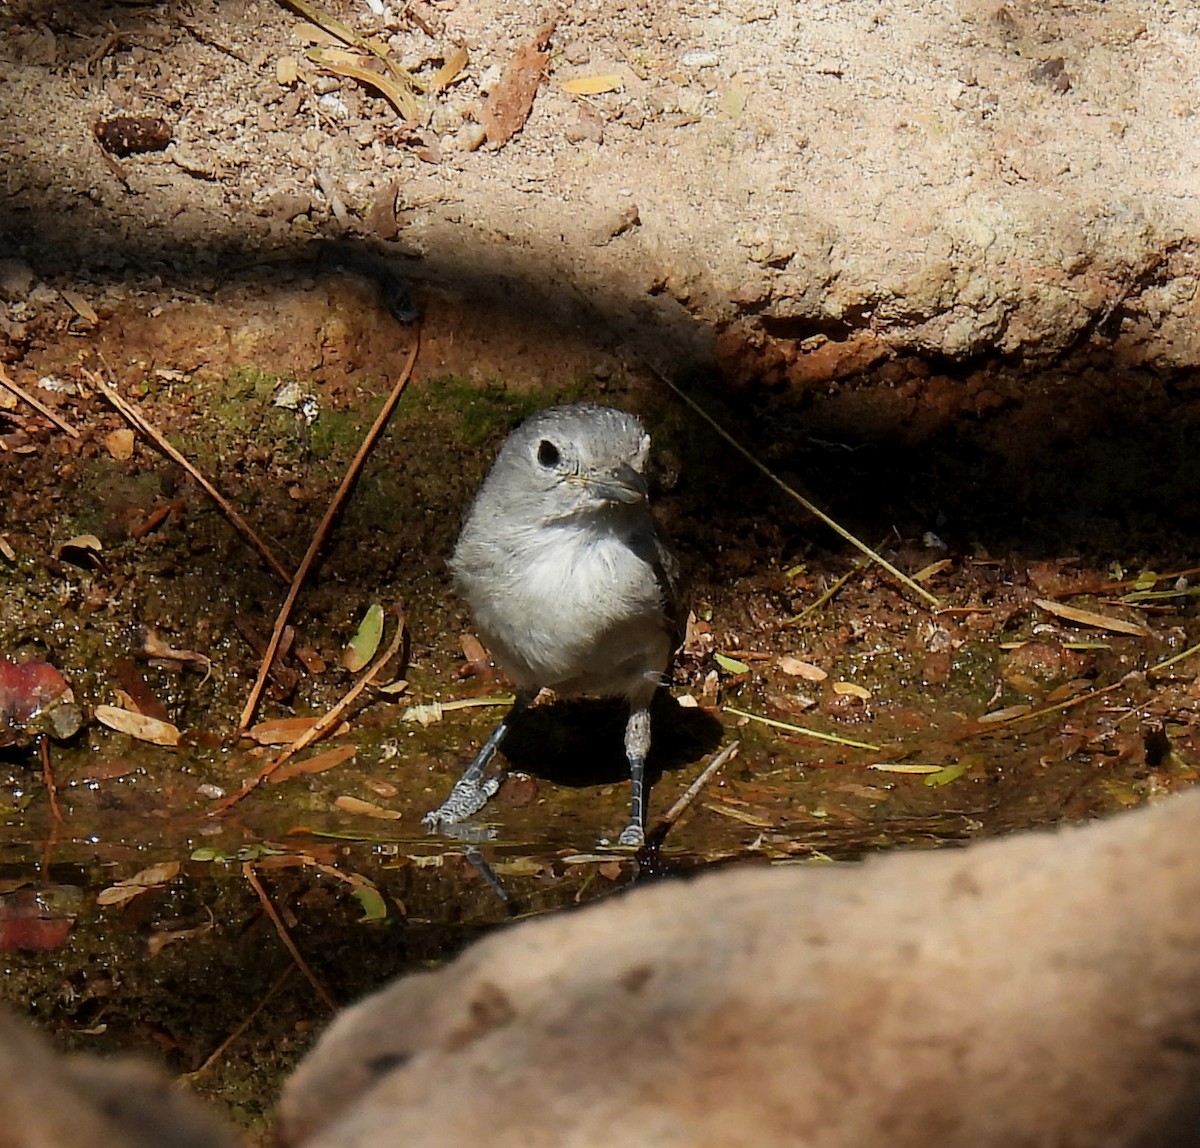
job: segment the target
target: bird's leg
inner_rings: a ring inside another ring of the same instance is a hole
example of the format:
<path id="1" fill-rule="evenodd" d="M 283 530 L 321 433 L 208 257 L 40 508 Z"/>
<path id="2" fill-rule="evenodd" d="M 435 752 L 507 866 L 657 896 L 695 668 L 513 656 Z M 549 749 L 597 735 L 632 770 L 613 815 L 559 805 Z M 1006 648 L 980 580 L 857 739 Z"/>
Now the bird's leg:
<path id="1" fill-rule="evenodd" d="M 493 732 L 455 785 L 446 800 L 436 809 L 424 815 L 422 822 L 434 830 L 443 825 L 453 825 L 477 813 L 498 790 L 501 780 L 495 777 L 481 780 L 491 759 L 512 725 L 529 706 L 537 692 L 518 691 L 512 707 Z"/>
<path id="2" fill-rule="evenodd" d="M 618 839 L 619 845 L 639 848 L 645 844 L 645 763 L 651 740 L 651 725 L 648 703 L 632 706 L 625 733 L 625 747 L 630 769 L 631 787 L 630 820 Z"/>

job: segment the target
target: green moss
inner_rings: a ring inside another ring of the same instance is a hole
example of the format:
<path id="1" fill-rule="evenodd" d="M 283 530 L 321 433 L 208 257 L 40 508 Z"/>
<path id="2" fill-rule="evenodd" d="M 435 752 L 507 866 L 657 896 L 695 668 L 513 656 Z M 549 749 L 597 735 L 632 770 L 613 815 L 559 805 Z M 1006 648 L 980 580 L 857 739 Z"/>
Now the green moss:
<path id="1" fill-rule="evenodd" d="M 360 412 L 352 410 L 333 410 L 324 408 L 317 419 L 307 430 L 309 444 L 313 457 L 320 461 L 336 458 L 348 460 L 359 447 L 369 424 Z"/>
<path id="2" fill-rule="evenodd" d="M 506 433 L 525 418 L 548 405 L 576 400 L 584 391 L 583 381 L 576 381 L 551 389 L 517 389 L 497 380 L 490 380 L 482 385 L 462 376 L 446 375 L 433 378 L 407 394 L 403 402 L 403 421 L 408 424 L 424 422 L 431 417 L 441 422 L 453 424 L 453 435 L 456 441 L 468 446 L 479 446 Z"/>

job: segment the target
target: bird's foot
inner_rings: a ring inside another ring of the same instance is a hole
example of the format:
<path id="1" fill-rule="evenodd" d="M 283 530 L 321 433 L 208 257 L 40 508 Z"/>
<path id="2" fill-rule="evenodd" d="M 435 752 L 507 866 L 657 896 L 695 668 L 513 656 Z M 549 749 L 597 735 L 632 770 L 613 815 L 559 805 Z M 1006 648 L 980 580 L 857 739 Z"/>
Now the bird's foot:
<path id="1" fill-rule="evenodd" d="M 460 779 L 442 805 L 423 816 L 422 823 L 434 831 L 446 826 L 454 825 L 468 818 L 482 809 L 499 788 L 500 780 L 494 777 L 481 781 Z"/>
<path id="2" fill-rule="evenodd" d="M 621 833 L 617 843 L 619 847 L 630 848 L 642 848 L 645 844 L 645 832 L 643 826 L 635 822 L 631 822 Z"/>

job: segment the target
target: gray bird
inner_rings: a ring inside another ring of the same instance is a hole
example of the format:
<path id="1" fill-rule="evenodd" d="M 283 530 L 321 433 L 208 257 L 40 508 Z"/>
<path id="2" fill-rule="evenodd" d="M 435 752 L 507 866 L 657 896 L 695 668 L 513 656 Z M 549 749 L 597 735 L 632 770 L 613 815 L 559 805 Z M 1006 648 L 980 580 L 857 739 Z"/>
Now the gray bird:
<path id="1" fill-rule="evenodd" d="M 631 707 L 624 737 L 632 784 L 630 820 L 618 839 L 623 846 L 641 846 L 645 841 L 644 768 L 651 738 L 649 705 L 667 670 L 680 630 L 677 564 L 657 532 L 650 510 L 644 472 L 651 439 L 638 419 L 624 411 L 588 404 L 552 407 L 526 420 L 505 441 L 467 516 L 450 564 L 456 587 L 469 606 L 482 639 L 516 687 L 516 701 L 441 806 L 422 819 L 433 828 L 456 823 L 479 811 L 500 786 L 498 778 L 483 779 L 485 768 L 511 726 L 543 687 L 561 696 L 623 696 Z"/>

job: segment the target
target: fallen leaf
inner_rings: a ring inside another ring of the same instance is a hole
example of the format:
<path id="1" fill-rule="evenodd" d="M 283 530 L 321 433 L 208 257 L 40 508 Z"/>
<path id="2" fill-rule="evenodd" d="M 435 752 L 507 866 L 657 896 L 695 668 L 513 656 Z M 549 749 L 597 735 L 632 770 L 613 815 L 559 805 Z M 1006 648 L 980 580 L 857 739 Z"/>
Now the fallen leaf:
<path id="1" fill-rule="evenodd" d="M 959 762 L 944 767 L 924 778 L 924 784 L 928 786 L 937 786 L 946 785 L 964 775 L 969 767 L 970 762 Z"/>
<path id="2" fill-rule="evenodd" d="M 385 615 L 383 608 L 380 604 L 374 602 L 368 609 L 354 636 L 343 650 L 341 658 L 342 665 L 352 672 L 357 673 L 369 664 L 377 651 L 382 637 Z"/>
<path id="3" fill-rule="evenodd" d="M 324 660 L 313 646 L 302 645 L 295 648 L 295 654 L 308 672 L 314 674 L 324 673 L 327 667 Z"/>
<path id="4" fill-rule="evenodd" d="M 552 21 L 540 29 L 533 41 L 519 48 L 510 61 L 500 82 L 487 98 L 478 115 L 479 122 L 484 126 L 489 143 L 496 147 L 504 146 L 522 127 L 530 114 L 537 90 L 543 80 L 550 57 L 544 50 L 556 26 Z"/>
<path id="5" fill-rule="evenodd" d="M 535 877 L 552 871 L 550 867 L 543 861 L 537 858 L 527 856 L 514 858 L 507 861 L 493 863 L 492 869 L 497 875 L 508 876 Z"/>
<path id="6" fill-rule="evenodd" d="M 305 855 L 295 854 L 278 854 L 261 858 L 255 863 L 259 869 L 274 870 L 300 868 L 312 863 L 312 859 Z"/>
<path id="7" fill-rule="evenodd" d="M 1034 599 L 1035 604 L 1047 612 L 1063 619 L 1081 624 L 1139 637 L 1152 637 L 1151 632 L 1143 625 L 1089 610 L 1069 606 L 1046 599 Z"/>
<path id="8" fill-rule="evenodd" d="M 212 671 L 212 660 L 205 655 L 188 650 L 175 649 L 159 639 L 154 629 L 149 627 L 143 637 L 142 651 L 149 659 L 176 662 L 185 665 L 192 665 L 203 669 L 205 682 Z"/>
<path id="9" fill-rule="evenodd" d="M 178 875 L 181 865 L 177 860 L 153 865 L 99 892 L 97 896 L 97 903 L 101 905 L 112 905 L 123 904 L 151 888 L 160 887 Z"/>
<path id="10" fill-rule="evenodd" d="M 441 92 L 461 76 L 469 61 L 469 55 L 465 48 L 459 47 L 446 59 L 443 65 L 432 78 L 429 84 L 429 90 L 434 93 Z"/>
<path id="11" fill-rule="evenodd" d="M 320 69 L 342 77 L 354 79 L 363 84 L 375 88 L 397 109 L 405 120 L 418 120 L 420 116 L 420 105 L 413 91 L 410 81 L 398 81 L 383 76 L 357 63 L 341 62 L 332 54 L 357 59 L 348 53 L 342 53 L 337 49 L 309 49 L 305 54 L 306 58 Z"/>
<path id="12" fill-rule="evenodd" d="M 386 919 L 388 912 L 385 900 L 376 887 L 370 884 L 365 884 L 354 888 L 352 894 L 359 903 L 363 911 L 360 922 L 366 922 Z"/>
<path id="13" fill-rule="evenodd" d="M 130 527 L 129 532 L 131 538 L 139 541 L 147 535 L 157 529 L 169 516 L 174 511 L 178 512 L 182 507 L 182 502 L 173 502 L 159 505 L 144 519 Z"/>
<path id="14" fill-rule="evenodd" d="M 99 318 L 96 312 L 82 295 L 72 290 L 62 289 L 60 293 L 62 297 L 80 317 L 92 325 L 98 324 Z"/>
<path id="15" fill-rule="evenodd" d="M 401 818 L 401 813 L 351 796 L 339 796 L 334 803 L 336 807 L 344 812 L 383 819 L 396 820 Z"/>
<path id="16" fill-rule="evenodd" d="M 1025 715 L 1031 711 L 1032 707 L 1027 704 L 1017 704 L 994 711 L 981 716 L 977 720 L 983 723 L 994 723 L 1001 722 Z"/>
<path id="17" fill-rule="evenodd" d="M 1093 687 L 1094 683 L 1089 679 L 1080 678 L 1071 680 L 1063 683 L 1048 693 L 1045 700 L 1051 703 L 1056 703 Z"/>
<path id="18" fill-rule="evenodd" d="M 833 684 L 832 688 L 835 693 L 842 696 L 852 696 L 865 701 L 870 699 L 871 695 L 870 691 L 855 683 L 847 681 L 838 681 Z"/>
<path id="19" fill-rule="evenodd" d="M 94 714 L 97 721 L 109 728 L 126 734 L 138 740 L 162 746 L 173 747 L 178 745 L 180 738 L 180 731 L 173 724 L 117 707 L 102 704 L 95 707 Z"/>
<path id="20" fill-rule="evenodd" d="M 113 458 L 118 461 L 127 461 L 133 457 L 135 438 L 134 432 L 129 429 L 120 429 L 112 432 L 105 437 L 104 441 L 105 447 Z"/>
<path id="21" fill-rule="evenodd" d="M 477 675 L 490 678 L 494 676 L 486 650 L 478 638 L 469 632 L 460 633 L 460 643 L 467 664 L 463 668 L 464 675 L 468 669 Z"/>
<path id="22" fill-rule="evenodd" d="M 212 930 L 214 923 L 210 909 L 210 917 L 208 921 L 194 927 L 153 933 L 147 939 L 148 956 L 154 957 L 164 948 L 173 943 L 186 940 L 191 940 Z"/>
<path id="23" fill-rule="evenodd" d="M 269 719 L 256 724 L 245 731 L 245 736 L 262 745 L 281 745 L 290 744 L 313 727 L 320 718 L 314 717 L 290 717 L 292 718 Z"/>
<path id="24" fill-rule="evenodd" d="M 73 537 L 56 547 L 53 553 L 56 559 L 61 558 L 66 551 L 76 550 L 98 554 L 103 551 L 103 545 L 96 535 L 90 534 L 86 534 Z"/>
<path id="25" fill-rule="evenodd" d="M 819 682 L 827 679 L 828 675 L 826 671 L 815 665 L 789 655 L 782 655 L 777 660 L 777 664 L 783 672 L 792 676 L 798 676 L 808 681 Z"/>
<path id="26" fill-rule="evenodd" d="M 117 690 L 120 703 L 120 707 L 165 722 L 169 721 L 169 714 L 165 706 L 156 696 L 132 660 L 125 658 L 118 658 L 110 665 L 110 672 L 121 688 Z"/>
<path id="27" fill-rule="evenodd" d="M 947 569 L 953 565 L 953 559 L 942 559 L 927 566 L 912 576 L 913 581 L 919 583 L 924 583 L 937 574 Z"/>
<path id="28" fill-rule="evenodd" d="M 561 86 L 563 90 L 576 95 L 592 95 L 621 90 L 623 86 L 623 79 L 621 75 L 616 73 L 609 73 L 580 77 L 563 82 Z"/>
<path id="29" fill-rule="evenodd" d="M 704 808 L 718 814 L 757 828 L 767 829 L 774 827 L 774 821 L 739 808 L 713 802 L 704 804 Z"/>
<path id="30" fill-rule="evenodd" d="M 303 774 L 313 774 L 332 769 L 355 756 L 358 748 L 352 744 L 337 747 L 303 760 L 290 762 L 274 771 L 268 779 L 270 783 L 275 784 Z"/>
<path id="31" fill-rule="evenodd" d="M 747 663 L 723 654 L 717 653 L 713 656 L 718 666 L 730 673 L 736 674 L 747 673 L 750 671 L 750 667 Z"/>
<path id="32" fill-rule="evenodd" d="M 942 767 L 930 764 L 892 763 L 883 762 L 870 764 L 867 768 L 881 772 L 911 775 L 930 775 L 940 772 Z"/>
<path id="33" fill-rule="evenodd" d="M 37 889 L 8 886 L 0 895 L 0 953 L 19 951 L 45 953 L 60 947 L 70 934 L 82 900 L 81 891 L 72 886 L 42 886 Z"/>

